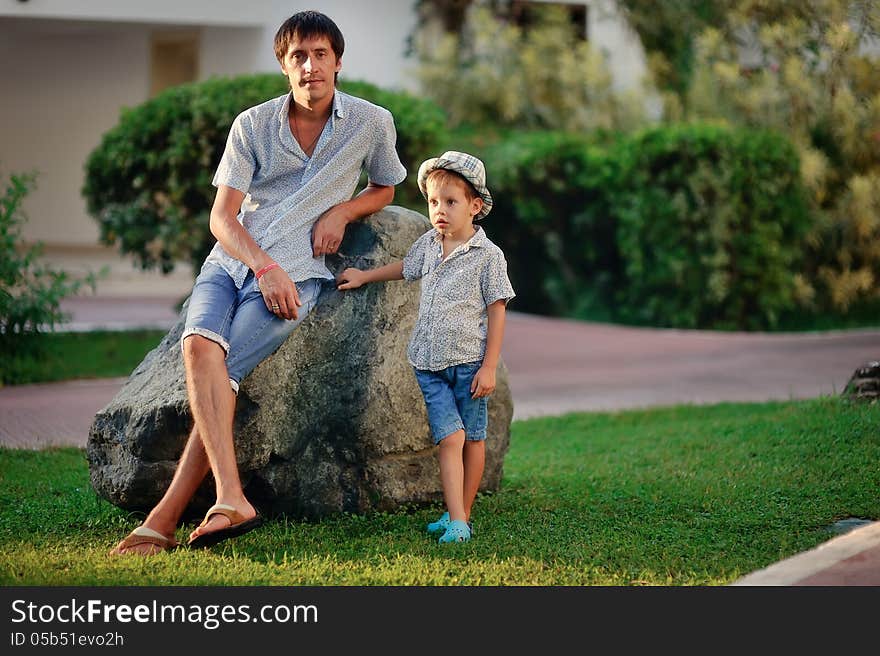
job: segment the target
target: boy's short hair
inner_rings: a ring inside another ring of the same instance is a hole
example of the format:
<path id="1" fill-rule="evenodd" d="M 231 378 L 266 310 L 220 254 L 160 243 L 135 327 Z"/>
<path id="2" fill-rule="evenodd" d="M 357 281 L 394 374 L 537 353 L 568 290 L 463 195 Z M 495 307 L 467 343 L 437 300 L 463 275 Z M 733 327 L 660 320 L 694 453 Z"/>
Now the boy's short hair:
<path id="1" fill-rule="evenodd" d="M 344 38 L 341 31 L 332 19 L 318 11 L 309 10 L 296 13 L 289 18 L 279 27 L 274 39 L 274 50 L 278 61 L 282 62 L 288 51 L 290 44 L 295 38 L 300 40 L 319 37 L 327 37 L 337 60 L 342 58 L 345 46 Z"/>

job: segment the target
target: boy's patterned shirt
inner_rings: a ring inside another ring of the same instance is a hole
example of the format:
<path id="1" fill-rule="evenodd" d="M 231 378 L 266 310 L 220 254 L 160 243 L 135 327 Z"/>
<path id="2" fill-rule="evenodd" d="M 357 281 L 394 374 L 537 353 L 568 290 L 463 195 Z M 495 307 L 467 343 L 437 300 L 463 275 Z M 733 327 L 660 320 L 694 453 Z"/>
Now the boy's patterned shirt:
<path id="1" fill-rule="evenodd" d="M 331 114 L 310 158 L 305 154 L 292 134 L 289 125 L 290 93 L 245 110 L 233 121 L 224 153 L 213 179 L 214 186 L 225 185 L 246 193 L 238 219 L 260 247 L 286 271 L 295 283 L 313 277 L 328 279 L 334 278 L 324 263 L 324 256 L 313 257 L 311 235 L 314 223 L 328 209 L 352 198 L 362 171 L 366 170 L 369 180 L 380 185 L 396 185 L 404 180 L 407 173 L 396 152 L 396 133 L 392 115 L 386 109 L 336 90 Z M 223 267 L 241 288 L 249 270 L 245 264 L 229 255 L 218 242 L 207 258 Z"/>
<path id="2" fill-rule="evenodd" d="M 501 249 L 488 238 L 482 228 L 478 226 L 475 235 L 467 242 L 459 246 L 443 261 L 441 235 L 433 228 L 416 240 L 404 259 L 403 274 L 406 280 L 422 279 L 418 318 L 408 346 L 408 362 L 418 369 L 436 371 L 458 364 L 482 361 L 485 351 L 488 321 L 487 306 L 503 298 L 507 304 L 515 295 L 507 273 L 506 259 Z"/>

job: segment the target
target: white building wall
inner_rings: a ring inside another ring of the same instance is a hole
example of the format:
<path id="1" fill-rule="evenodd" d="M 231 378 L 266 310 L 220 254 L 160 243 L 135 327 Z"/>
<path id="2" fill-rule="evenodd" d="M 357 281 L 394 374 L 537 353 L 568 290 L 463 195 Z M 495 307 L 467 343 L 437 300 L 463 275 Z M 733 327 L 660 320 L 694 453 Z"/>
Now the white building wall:
<path id="1" fill-rule="evenodd" d="M 640 88 L 647 68 L 645 51 L 637 34 L 625 20 L 612 0 L 591 0 L 588 13 L 588 37 L 592 45 L 604 54 L 613 80 L 614 89 L 621 91 Z"/>
<path id="2" fill-rule="evenodd" d="M 263 35 L 265 30 L 261 27 L 243 28 L 210 26 L 202 28 L 200 36 L 199 71 L 198 79 L 205 79 L 215 76 L 235 76 L 257 72 L 263 70 L 275 71 L 279 68 L 264 69 L 261 55 L 263 50 L 271 47 L 271 40 L 267 44 Z"/>
<path id="3" fill-rule="evenodd" d="M 153 22 L 157 23 L 262 26 L 271 15 L 275 0 L 26 0 L 0 0 L 0 16 L 39 18 L 55 18 L 79 20 L 95 20 L 115 22 Z"/>
<path id="4" fill-rule="evenodd" d="M 38 34 L 28 30 L 6 33 L 0 41 L 0 79 L 6 92 L 0 106 L 0 171 L 5 176 L 13 172 L 38 171 L 37 190 L 27 198 L 24 209 L 29 218 L 23 233 L 27 241 L 40 240 L 47 243 L 96 244 L 98 237 L 97 223 L 87 216 L 80 192 L 84 178 L 84 163 L 104 132 L 117 123 L 120 107 L 136 105 L 147 96 L 149 51 L 148 32 L 136 27 L 126 27 L 111 31 L 95 28 L 76 31 L 50 29 Z"/>

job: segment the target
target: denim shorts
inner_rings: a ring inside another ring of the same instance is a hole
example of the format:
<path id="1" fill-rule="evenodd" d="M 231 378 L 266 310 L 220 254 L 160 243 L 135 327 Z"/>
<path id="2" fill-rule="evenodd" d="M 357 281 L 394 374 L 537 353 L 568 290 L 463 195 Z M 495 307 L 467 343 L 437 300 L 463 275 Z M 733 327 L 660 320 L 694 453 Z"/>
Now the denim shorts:
<path id="1" fill-rule="evenodd" d="M 438 444 L 444 438 L 459 430 L 464 430 L 466 440 L 477 441 L 486 440 L 488 418 L 487 405 L 488 397 L 473 399 L 470 386 L 475 375 L 481 366 L 481 361 L 451 366 L 439 371 L 414 369 L 415 375 L 424 397 L 434 444 Z"/>
<path id="2" fill-rule="evenodd" d="M 269 311 L 259 290 L 254 283 L 253 272 L 249 272 L 241 288 L 237 288 L 233 280 L 223 268 L 211 262 L 205 262 L 195 282 L 188 304 L 181 344 L 188 335 L 197 334 L 217 343 L 225 350 L 228 375 L 232 388 L 237 394 L 240 381 L 263 360 L 280 347 L 287 337 L 303 320 L 316 305 L 322 286 L 322 279 L 314 278 L 295 283 L 301 303 L 296 320 L 285 320 Z"/>

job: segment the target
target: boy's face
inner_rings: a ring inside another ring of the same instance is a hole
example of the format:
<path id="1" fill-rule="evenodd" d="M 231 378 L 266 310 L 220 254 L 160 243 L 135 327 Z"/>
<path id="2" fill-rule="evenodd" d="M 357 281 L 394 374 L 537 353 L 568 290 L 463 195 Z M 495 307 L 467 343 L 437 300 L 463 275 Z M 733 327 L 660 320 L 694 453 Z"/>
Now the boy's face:
<path id="1" fill-rule="evenodd" d="M 466 191 L 466 182 L 448 178 L 440 181 L 429 179 L 426 184 L 429 218 L 435 229 L 445 238 L 462 239 L 469 238 L 473 231 L 473 217 L 477 215 L 482 208 L 482 199 L 476 198 L 469 200 Z"/>
<path id="2" fill-rule="evenodd" d="M 342 61 L 336 57 L 329 40 L 326 36 L 303 39 L 295 38 L 291 40 L 287 53 L 281 61 L 281 70 L 288 78 L 294 97 L 304 104 L 313 104 L 333 95 L 335 87 L 335 75 L 341 69 Z"/>

